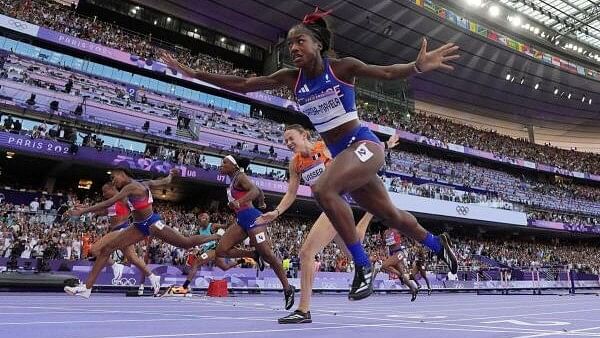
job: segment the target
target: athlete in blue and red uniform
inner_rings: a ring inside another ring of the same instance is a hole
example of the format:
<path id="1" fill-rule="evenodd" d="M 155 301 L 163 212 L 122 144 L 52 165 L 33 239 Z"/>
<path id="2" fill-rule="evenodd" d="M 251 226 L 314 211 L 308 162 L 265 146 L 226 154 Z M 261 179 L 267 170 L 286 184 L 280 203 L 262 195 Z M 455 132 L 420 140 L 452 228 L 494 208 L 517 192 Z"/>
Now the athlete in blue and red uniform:
<path id="1" fill-rule="evenodd" d="M 125 201 L 119 200 L 107 208 L 95 212 L 96 215 L 104 215 L 108 216 L 110 222 L 108 232 L 92 245 L 90 252 L 93 257 L 98 257 L 103 247 L 117 237 L 119 231 L 126 229 L 129 225 L 129 221 L 130 209 Z M 142 273 L 149 278 L 156 294 L 160 289 L 160 277 L 153 274 L 143 260 L 136 255 L 133 245 L 129 245 L 122 250 L 127 260 L 139 268 Z M 119 192 L 117 190 L 112 183 L 106 183 L 102 188 L 103 198 L 107 200 L 111 198 Z M 77 292 L 77 287 L 66 286 L 64 290 L 67 294 L 89 297 L 90 293 L 82 292 Z M 94 284 L 101 270 L 96 269 L 92 269 L 92 272 L 88 276 L 86 284 Z M 110 258 L 106 265 L 110 265 L 115 269 L 120 269 L 119 277 L 123 268 L 122 264 L 110 262 Z M 94 265 L 98 264 L 97 260 Z"/>
<path id="2" fill-rule="evenodd" d="M 154 213 L 152 205 L 153 201 L 150 188 L 164 186 L 170 184 L 173 177 L 178 175 L 179 171 L 174 168 L 166 178 L 141 182 L 134 180 L 124 168 L 116 168 L 111 171 L 112 182 L 119 192 L 107 200 L 86 208 L 78 208 L 69 212 L 73 216 L 79 216 L 83 214 L 108 208 L 119 201 L 127 200 L 133 215 L 133 225 L 121 231 L 117 232 L 115 238 L 103 245 L 98 254 L 96 262 L 90 275 L 97 275 L 107 262 L 112 252 L 118 249 L 122 249 L 139 242 L 148 236 L 153 236 L 167 243 L 181 248 L 188 249 L 206 242 L 219 239 L 221 236 L 213 235 L 209 236 L 195 235 L 186 237 L 163 223 L 158 214 Z M 73 294 L 89 297 L 94 282 L 89 280 L 85 283 L 71 290 Z"/>
<path id="3" fill-rule="evenodd" d="M 288 48 L 296 69 L 282 69 L 270 75 L 245 78 L 231 75 L 214 74 L 196 70 L 181 64 L 166 53 L 161 57 L 171 68 L 180 70 L 187 75 L 236 92 L 249 92 L 273 89 L 285 86 L 294 92 L 301 111 L 308 117 L 327 145 L 334 159 L 331 164 L 312 187 L 315 198 L 352 254 L 356 269 L 349 297 L 354 300 L 363 299 L 373 293 L 373 276 L 371 264 L 357 233 L 352 210 L 342 196 L 348 192 L 355 202 L 390 227 L 398 229 L 407 236 L 423 244 L 436 253 L 448 265 L 453 273 L 457 273 L 458 263 L 447 235 L 434 236 L 420 225 L 414 216 L 395 207 L 385 187 L 377 174 L 384 164 L 384 150 L 378 139 L 368 128 L 361 126 L 355 104 L 354 82 L 357 77 L 366 77 L 383 80 L 403 79 L 413 75 L 438 69 L 453 70 L 447 62 L 457 59 L 457 46 L 447 44 L 433 51 L 427 52 L 427 41 L 423 39 L 421 48 L 415 61 L 407 64 L 397 64 L 386 66 L 368 65 L 355 58 L 330 58 L 328 53 L 332 47 L 332 33 L 323 17 L 330 12 L 317 12 L 306 15 L 303 21 L 290 29 L 288 33 Z"/>
<path id="4" fill-rule="evenodd" d="M 406 248 L 402 243 L 402 237 L 398 230 L 390 228 L 385 231 L 384 235 L 385 243 L 388 248 L 389 254 L 388 258 L 383 263 L 381 269 L 386 272 L 394 274 L 410 289 L 412 296 L 411 301 L 415 300 L 419 290 L 417 286 L 410 278 L 408 271 Z"/>
<path id="5" fill-rule="evenodd" d="M 431 291 L 432 291 L 430 282 L 427 276 L 428 252 L 419 247 L 414 254 L 414 256 L 410 273 L 410 277 L 416 284 L 419 289 L 421 288 L 421 285 L 416 277 L 418 273 L 425 281 L 428 289 L 428 295 L 431 295 Z"/>
<path id="6" fill-rule="evenodd" d="M 217 241 L 213 241 L 202 244 L 198 249 L 192 250 L 187 258 L 187 263 L 190 267 L 186 280 L 183 285 L 184 293 L 190 292 L 189 286 L 195 277 L 197 272 L 201 266 L 212 262 L 224 272 L 244 262 L 243 257 L 253 258 L 259 265 L 261 261 L 258 252 L 254 250 L 230 249 L 228 252 L 229 258 L 237 260 L 227 262 L 225 258 L 216 256 Z M 203 235 L 210 235 L 219 230 L 223 231 L 231 226 L 227 224 L 210 223 L 210 216 L 206 213 L 201 213 L 199 217 L 199 223 L 198 234 Z"/>
<path id="7" fill-rule="evenodd" d="M 236 213 L 237 219 L 237 226 L 230 226 L 217 245 L 216 252 L 217 257 L 236 257 L 230 250 L 235 250 L 234 246 L 244 241 L 245 237 L 249 237 L 251 245 L 255 247 L 262 259 L 269 264 L 279 279 L 284 289 L 285 305 L 286 310 L 290 309 L 294 303 L 294 298 L 295 288 L 288 281 L 282 265 L 282 260 L 277 257 L 273 252 L 267 232 L 266 224 L 257 224 L 256 219 L 263 214 L 254 207 L 252 201 L 260 198 L 261 192 L 243 172 L 249 164 L 249 160 L 244 158 L 237 159 L 228 154 L 223 160 L 220 169 L 221 172 L 229 176 L 231 180 L 230 186 L 227 191 L 229 206 Z"/>

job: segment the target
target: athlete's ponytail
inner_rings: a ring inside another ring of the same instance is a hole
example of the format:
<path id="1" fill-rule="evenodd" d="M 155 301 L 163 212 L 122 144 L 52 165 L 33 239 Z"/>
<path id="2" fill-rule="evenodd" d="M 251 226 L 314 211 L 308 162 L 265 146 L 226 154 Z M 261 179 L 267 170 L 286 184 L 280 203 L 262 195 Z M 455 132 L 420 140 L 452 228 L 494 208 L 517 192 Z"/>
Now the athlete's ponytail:
<path id="1" fill-rule="evenodd" d="M 307 29 L 311 33 L 314 38 L 322 44 L 322 48 L 320 52 L 322 57 L 329 55 L 333 52 L 333 34 L 329 27 L 327 21 L 323 18 L 331 13 L 331 10 L 327 11 L 320 11 L 318 7 L 316 7 L 315 11 L 306 15 L 300 25 Z"/>

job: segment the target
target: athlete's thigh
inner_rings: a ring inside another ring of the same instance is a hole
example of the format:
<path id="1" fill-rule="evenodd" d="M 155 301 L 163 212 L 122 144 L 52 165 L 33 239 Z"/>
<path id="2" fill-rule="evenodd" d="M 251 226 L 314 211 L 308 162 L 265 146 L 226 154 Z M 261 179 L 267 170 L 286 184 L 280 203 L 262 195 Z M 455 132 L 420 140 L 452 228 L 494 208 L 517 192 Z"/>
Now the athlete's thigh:
<path id="1" fill-rule="evenodd" d="M 107 248 L 111 252 L 117 249 L 121 249 L 134 244 L 144 239 L 145 235 L 134 226 L 131 226 L 121 231 L 115 232 L 116 234 L 115 238 L 105 244 L 105 248 Z"/>
<path id="2" fill-rule="evenodd" d="M 216 255 L 216 251 L 214 250 L 208 250 L 210 251 L 206 251 L 199 255 L 198 254 L 198 258 L 195 263 L 199 265 L 197 266 L 201 266 L 206 264 L 215 260 Z"/>
<path id="3" fill-rule="evenodd" d="M 398 265 L 399 261 L 398 257 L 395 255 L 391 255 L 382 263 L 384 267 L 395 267 Z"/>
<path id="4" fill-rule="evenodd" d="M 226 251 L 232 248 L 236 245 L 243 241 L 247 236 L 246 232 L 242 228 L 242 227 L 238 225 L 234 225 L 227 228 L 227 229 L 219 241 L 217 245 L 217 251 L 221 250 Z"/>
<path id="5" fill-rule="evenodd" d="M 336 237 L 337 233 L 332 224 L 325 214 L 326 213 L 322 213 L 315 222 L 305 240 L 302 246 L 302 251 L 308 251 L 316 253 L 320 251 Z M 342 245 L 346 246 L 344 245 L 342 240 Z"/>
<path id="6" fill-rule="evenodd" d="M 339 154 L 331 163 L 326 170 L 316 182 L 314 188 L 317 190 L 331 190 L 338 193 L 354 191 L 368 182 L 372 177 L 376 177 L 377 172 L 384 165 L 384 154 L 380 146 L 367 142 L 359 143 L 354 144 Z M 356 151 L 364 151 L 363 143 L 367 150 L 367 153 L 359 156 Z M 360 147 L 362 149 L 356 150 Z"/>
<path id="7" fill-rule="evenodd" d="M 388 219 L 388 217 L 392 212 L 396 212 L 396 208 L 390 198 L 389 194 L 380 178 L 376 175 L 374 175 L 361 187 L 351 192 L 350 195 L 357 204 L 368 212 L 381 219 Z"/>
<path id="8" fill-rule="evenodd" d="M 136 259 L 139 259 L 136 252 L 135 251 L 134 245 L 129 245 L 123 249 L 123 253 L 129 262 L 131 262 Z"/>
<path id="9" fill-rule="evenodd" d="M 117 237 L 118 233 L 118 231 L 114 231 L 106 234 L 101 237 L 96 241 L 92 244 L 91 251 L 94 252 L 98 251 L 99 252 L 105 245 L 113 240 Z"/>
<path id="10" fill-rule="evenodd" d="M 247 230 L 247 237 L 249 237 L 250 245 L 258 248 L 260 246 L 266 245 L 270 245 L 270 240 L 268 235 L 267 226 L 265 225 L 258 225 L 260 226 L 255 226 Z"/>

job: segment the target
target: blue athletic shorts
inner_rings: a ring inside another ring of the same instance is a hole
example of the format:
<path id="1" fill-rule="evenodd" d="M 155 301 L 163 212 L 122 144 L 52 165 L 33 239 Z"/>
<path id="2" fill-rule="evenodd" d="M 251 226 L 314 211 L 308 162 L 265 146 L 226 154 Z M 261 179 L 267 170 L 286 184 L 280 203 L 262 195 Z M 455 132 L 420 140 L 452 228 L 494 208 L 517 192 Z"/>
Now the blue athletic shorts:
<path id="1" fill-rule="evenodd" d="M 327 144 L 327 146 L 331 153 L 334 158 L 340 153 L 353 144 L 360 141 L 370 141 L 375 143 L 381 145 L 381 142 L 377 136 L 367 127 L 359 126 L 350 132 L 345 136 L 335 143 Z"/>
<path id="2" fill-rule="evenodd" d="M 150 217 L 143 221 L 139 222 L 134 222 L 133 224 L 146 236 L 150 236 L 150 227 L 156 223 L 161 221 L 160 217 L 157 213 L 153 213 Z"/>
<path id="3" fill-rule="evenodd" d="M 237 213 L 237 222 L 247 233 L 251 229 L 256 226 L 256 219 L 263 214 L 257 209 L 252 207 L 242 210 Z"/>
<path id="4" fill-rule="evenodd" d="M 119 231 L 123 229 L 126 229 L 129 225 L 129 221 L 125 221 L 125 222 L 117 226 L 111 230 L 109 231 L 112 232 Z"/>

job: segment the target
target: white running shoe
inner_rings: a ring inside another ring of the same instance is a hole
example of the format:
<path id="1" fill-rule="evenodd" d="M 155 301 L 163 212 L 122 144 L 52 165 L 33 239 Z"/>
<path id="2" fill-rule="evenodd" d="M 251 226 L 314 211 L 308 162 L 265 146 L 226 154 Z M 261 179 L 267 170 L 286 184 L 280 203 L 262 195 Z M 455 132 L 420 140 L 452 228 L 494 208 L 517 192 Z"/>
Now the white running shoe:
<path id="1" fill-rule="evenodd" d="M 124 265 L 119 263 L 114 263 L 112 266 L 114 278 L 116 280 L 120 280 L 122 276 L 124 268 Z"/>
<path id="2" fill-rule="evenodd" d="M 153 290 L 154 295 L 155 295 L 159 294 L 161 285 L 161 280 L 160 276 L 154 275 L 149 276 L 149 277 Z"/>
<path id="3" fill-rule="evenodd" d="M 86 299 L 90 297 L 92 289 L 88 289 L 85 284 L 81 284 L 79 285 L 74 287 L 66 286 L 65 285 L 64 290 L 67 294 L 81 297 Z"/>

